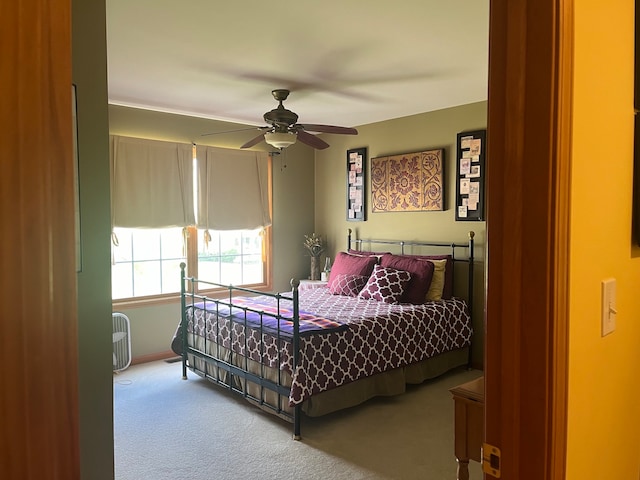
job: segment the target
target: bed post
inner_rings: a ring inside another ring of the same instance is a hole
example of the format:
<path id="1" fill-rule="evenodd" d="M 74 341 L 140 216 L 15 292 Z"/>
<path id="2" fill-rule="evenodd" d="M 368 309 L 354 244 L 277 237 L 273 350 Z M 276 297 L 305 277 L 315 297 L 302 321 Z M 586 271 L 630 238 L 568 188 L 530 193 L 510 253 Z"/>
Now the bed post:
<path id="1" fill-rule="evenodd" d="M 351 249 L 352 237 L 351 238 L 352 232 L 351 228 L 348 229 L 347 247 L 347 251 L 348 253 Z"/>
<path id="2" fill-rule="evenodd" d="M 296 371 L 299 361 L 300 338 L 299 337 L 299 291 L 298 289 L 300 282 L 299 280 L 294 278 L 291 282 L 293 301 L 293 355 L 292 376 Z M 301 436 L 300 434 L 301 404 L 297 403 L 294 407 L 294 427 L 293 440 L 300 440 Z"/>
<path id="3" fill-rule="evenodd" d="M 473 323 L 473 300 L 474 286 L 474 243 L 475 231 L 470 231 L 468 235 L 469 239 L 469 252 L 468 259 L 469 263 L 468 280 L 468 301 L 469 315 Z M 470 370 L 472 363 L 472 344 L 469 349 L 468 360 L 468 364 L 467 366 Z"/>
<path id="4" fill-rule="evenodd" d="M 187 380 L 187 332 L 186 309 L 185 294 L 186 290 L 185 281 L 185 272 L 186 264 L 182 262 L 180 263 L 181 275 L 181 315 L 180 330 L 182 349 L 182 379 Z"/>

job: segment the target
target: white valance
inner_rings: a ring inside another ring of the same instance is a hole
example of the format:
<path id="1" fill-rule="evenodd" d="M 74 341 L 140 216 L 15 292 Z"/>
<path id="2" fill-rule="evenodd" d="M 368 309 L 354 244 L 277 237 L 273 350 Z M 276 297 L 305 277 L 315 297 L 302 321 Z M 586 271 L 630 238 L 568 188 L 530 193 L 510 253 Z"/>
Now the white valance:
<path id="1" fill-rule="evenodd" d="M 226 149 L 206 146 L 196 146 L 198 177 L 197 224 L 199 228 L 218 230 L 250 230 L 271 225 L 271 215 L 269 205 L 269 155 L 265 152 Z"/>
<path id="2" fill-rule="evenodd" d="M 128 228 L 153 228 L 182 227 L 194 224 L 193 157 L 193 147 L 189 144 L 116 136 L 110 136 L 111 185 L 111 204 L 112 226 Z"/>

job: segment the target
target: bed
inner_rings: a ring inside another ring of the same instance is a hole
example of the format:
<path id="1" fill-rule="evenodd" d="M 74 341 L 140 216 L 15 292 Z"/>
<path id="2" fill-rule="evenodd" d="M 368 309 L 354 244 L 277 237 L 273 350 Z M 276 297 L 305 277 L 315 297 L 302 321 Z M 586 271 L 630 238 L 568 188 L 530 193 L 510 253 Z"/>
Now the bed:
<path id="1" fill-rule="evenodd" d="M 470 362 L 471 354 L 474 252 L 473 231 L 465 243 L 415 242 L 353 238 L 349 229 L 346 251 L 338 253 L 326 285 L 291 280 L 291 292 L 268 294 L 245 288 L 223 285 L 186 276 L 185 265 L 181 264 L 181 320 L 171 346 L 182 358 L 182 375 L 185 380 L 189 370 L 243 397 L 263 409 L 293 423 L 293 438 L 300 439 L 302 415 L 319 416 L 357 405 L 377 395 L 396 395 L 404 392 L 407 384 L 417 384 Z M 223 298 L 212 298 L 196 293 L 196 285 L 226 290 Z M 439 254 L 424 255 L 423 249 L 440 249 Z M 466 272 L 466 281 L 456 283 L 454 277 Z M 454 291 L 454 285 L 464 285 L 459 291 Z"/>

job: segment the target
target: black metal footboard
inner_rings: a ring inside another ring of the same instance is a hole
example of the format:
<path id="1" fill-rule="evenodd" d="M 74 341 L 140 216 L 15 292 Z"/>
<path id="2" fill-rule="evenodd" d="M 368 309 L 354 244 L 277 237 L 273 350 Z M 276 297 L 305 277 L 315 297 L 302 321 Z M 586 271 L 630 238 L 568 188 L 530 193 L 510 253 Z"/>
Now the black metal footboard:
<path id="1" fill-rule="evenodd" d="M 219 284 L 185 276 L 186 263 L 181 263 L 181 319 L 180 328 L 182 340 L 182 377 L 187 380 L 187 369 L 269 410 L 293 423 L 293 439 L 300 440 L 301 407 L 299 403 L 292 408 L 282 402 L 290 396 L 290 381 L 280 367 L 286 361 L 282 356 L 289 352 L 292 375 L 300 361 L 299 300 L 298 292 L 299 280 L 291 279 L 291 295 L 271 294 L 245 288 Z M 234 300 L 241 296 L 257 296 L 266 296 L 273 300 L 276 307 L 267 311 L 251 306 L 239 306 Z M 198 284 L 226 290 L 228 294 L 221 298 L 212 298 L 196 293 Z M 274 362 L 278 367 L 269 369 L 263 360 L 273 353 L 273 347 L 267 353 L 268 343 L 275 344 L 276 358 Z M 265 390 L 275 393 L 277 400 L 274 405 L 264 401 Z M 281 304 L 286 301 L 292 304 L 291 310 L 285 315 Z M 286 323 L 291 325 L 286 332 L 280 327 Z M 257 359 L 250 359 L 250 350 Z M 257 394 L 250 391 L 257 388 Z"/>

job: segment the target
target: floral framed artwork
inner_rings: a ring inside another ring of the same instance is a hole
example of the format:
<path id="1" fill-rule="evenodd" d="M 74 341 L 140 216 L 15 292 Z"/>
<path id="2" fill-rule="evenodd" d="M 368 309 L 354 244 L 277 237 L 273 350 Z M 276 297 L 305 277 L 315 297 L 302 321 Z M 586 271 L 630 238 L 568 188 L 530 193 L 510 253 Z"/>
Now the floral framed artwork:
<path id="1" fill-rule="evenodd" d="M 372 158 L 371 165 L 372 212 L 442 211 L 444 207 L 443 176 L 444 148 L 389 156 Z"/>

